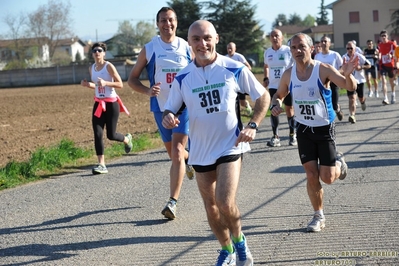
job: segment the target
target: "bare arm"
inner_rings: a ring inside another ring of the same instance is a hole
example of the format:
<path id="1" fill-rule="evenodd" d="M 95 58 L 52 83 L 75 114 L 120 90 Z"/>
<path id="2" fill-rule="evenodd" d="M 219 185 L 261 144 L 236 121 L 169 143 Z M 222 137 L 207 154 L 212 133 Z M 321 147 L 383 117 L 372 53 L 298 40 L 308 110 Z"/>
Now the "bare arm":
<path id="1" fill-rule="evenodd" d="M 108 63 L 107 68 L 108 71 L 111 76 L 112 76 L 113 80 L 114 81 L 106 81 L 102 79 L 99 78 L 99 82 L 101 83 L 101 86 L 106 86 L 116 88 L 118 89 L 123 88 L 123 83 L 121 78 L 114 65 L 110 63 Z"/>
<path id="2" fill-rule="evenodd" d="M 261 96 L 255 101 L 254 112 L 254 113 L 250 122 L 254 122 L 259 126 L 261 122 L 264 118 L 266 115 L 268 108 L 270 104 L 270 96 L 269 92 L 265 90 L 265 91 L 262 96 Z M 254 139 L 255 139 L 256 134 L 256 130 L 251 128 L 247 125 L 240 133 L 237 139 L 235 144 L 236 146 L 241 142 L 250 142 Z"/>
<path id="3" fill-rule="evenodd" d="M 263 86 L 267 88 L 269 85 L 269 66 L 266 64 L 264 64 L 264 77 Z"/>
<path id="4" fill-rule="evenodd" d="M 270 105 L 270 95 L 266 90 L 262 96 L 261 96 L 255 101 L 255 105 L 253 109 L 253 115 L 251 121 L 251 122 L 255 122 L 258 126 L 259 125 L 266 115 L 268 109 Z"/>
<path id="5" fill-rule="evenodd" d="M 343 64 L 340 71 L 337 70 L 333 67 L 327 64 L 323 64 L 323 62 L 320 66 L 320 75 L 321 79 L 325 84 L 327 80 L 331 81 L 339 87 L 345 89 L 349 91 L 355 91 L 357 87 L 357 82 L 352 74 L 358 65 L 359 58 L 356 56 L 352 56 L 348 61 L 344 60 Z"/>
<path id="6" fill-rule="evenodd" d="M 93 82 L 89 82 L 85 79 L 83 80 L 81 80 L 81 86 L 86 87 L 91 89 L 95 89 L 95 84 Z M 89 72 L 91 78 L 91 67 L 89 67 Z"/>
<path id="7" fill-rule="evenodd" d="M 133 68 L 130 74 L 128 79 L 128 83 L 129 87 L 133 89 L 134 91 L 150 96 L 156 96 L 158 95 L 160 90 L 159 85 L 160 83 L 155 84 L 152 88 L 149 88 L 143 85 L 139 78 L 147 63 L 146 55 L 145 46 L 140 52 L 137 59 L 136 63 Z"/>
<path id="8" fill-rule="evenodd" d="M 244 65 L 248 67 L 249 71 L 250 70 L 252 69 L 250 64 L 246 61 L 245 61 Z"/>
<path id="9" fill-rule="evenodd" d="M 281 107 L 282 107 L 282 103 L 283 99 L 289 94 L 288 86 L 289 88 L 290 79 L 292 68 L 288 68 L 283 74 L 280 80 L 279 86 L 271 101 L 271 106 L 273 107 L 272 112 L 273 115 L 276 116 L 280 114 L 283 110 Z"/>
<path id="10" fill-rule="evenodd" d="M 171 129 L 178 126 L 180 122 L 178 118 L 173 112 L 169 110 L 165 110 L 163 113 L 162 125 L 166 128 L 169 129 Z"/>

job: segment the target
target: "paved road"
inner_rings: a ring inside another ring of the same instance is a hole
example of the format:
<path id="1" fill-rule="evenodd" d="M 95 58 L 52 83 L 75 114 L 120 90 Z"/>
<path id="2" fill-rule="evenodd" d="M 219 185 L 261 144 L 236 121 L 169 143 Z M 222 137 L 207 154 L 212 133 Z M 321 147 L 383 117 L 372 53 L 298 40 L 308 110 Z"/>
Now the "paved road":
<path id="1" fill-rule="evenodd" d="M 209 228 L 195 181 L 185 180 L 178 206 L 178 218 L 173 221 L 164 220 L 160 213 L 168 197 L 168 181 L 169 161 L 163 149 L 134 155 L 129 155 L 109 164 L 109 175 L 92 176 L 89 169 L 0 192 L 0 265 L 214 265 L 219 247 Z M 366 112 L 359 111 L 357 117 L 358 123 L 337 122 L 337 147 L 346 154 L 349 170 L 348 178 L 325 187 L 325 212 L 327 220 L 326 229 L 319 233 L 306 233 L 305 228 L 312 215 L 312 210 L 306 192 L 305 176 L 295 147 L 288 146 L 286 119 L 282 116 L 282 147 L 273 149 L 265 146 L 271 133 L 269 119 L 265 120 L 249 154 L 245 154 L 238 199 L 243 221 L 243 229 L 257 265 L 399 265 L 399 192 L 399 104 L 382 106 L 381 99 L 369 99 Z M 345 96 L 339 99 L 347 114 L 347 101 Z"/>

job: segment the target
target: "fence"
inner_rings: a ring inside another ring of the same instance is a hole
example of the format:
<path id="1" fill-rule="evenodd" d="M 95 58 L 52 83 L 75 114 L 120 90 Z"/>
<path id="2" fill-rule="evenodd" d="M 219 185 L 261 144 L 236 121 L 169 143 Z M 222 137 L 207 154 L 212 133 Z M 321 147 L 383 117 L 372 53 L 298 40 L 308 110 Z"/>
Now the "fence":
<path id="1" fill-rule="evenodd" d="M 37 86 L 54 85 L 77 84 L 84 79 L 91 80 L 88 69 L 91 66 L 87 65 L 73 65 L 69 66 L 59 66 L 46 68 L 28 69 L 16 70 L 0 71 L 0 88 L 26 87 Z M 113 63 L 115 66 L 123 81 L 127 80 L 133 66 L 123 63 Z M 145 70 L 144 70 L 139 79 L 149 79 Z"/>

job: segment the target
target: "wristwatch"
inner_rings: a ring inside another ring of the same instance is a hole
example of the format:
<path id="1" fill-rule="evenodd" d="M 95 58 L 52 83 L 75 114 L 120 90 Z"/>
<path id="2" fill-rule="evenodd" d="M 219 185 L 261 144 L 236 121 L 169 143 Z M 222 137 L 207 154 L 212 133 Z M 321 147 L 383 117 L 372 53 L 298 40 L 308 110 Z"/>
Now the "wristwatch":
<path id="1" fill-rule="evenodd" d="M 249 122 L 248 125 L 251 129 L 254 129 L 258 131 L 258 125 L 254 122 Z"/>

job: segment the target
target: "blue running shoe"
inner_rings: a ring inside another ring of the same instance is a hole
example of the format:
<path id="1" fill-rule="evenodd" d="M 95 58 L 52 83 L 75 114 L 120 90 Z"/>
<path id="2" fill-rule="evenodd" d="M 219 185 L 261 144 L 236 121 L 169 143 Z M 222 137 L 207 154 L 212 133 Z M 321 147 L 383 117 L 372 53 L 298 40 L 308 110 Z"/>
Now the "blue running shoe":
<path id="1" fill-rule="evenodd" d="M 230 253 L 226 250 L 221 250 L 220 252 L 219 250 L 219 255 L 216 263 L 215 266 L 235 266 L 236 264 L 236 254 L 234 253 Z"/>
<path id="2" fill-rule="evenodd" d="M 238 255 L 237 266 L 253 266 L 253 258 L 251 253 L 247 245 L 246 239 L 244 235 L 243 236 L 243 241 L 236 243 L 234 243 L 235 249 L 236 254 Z"/>

